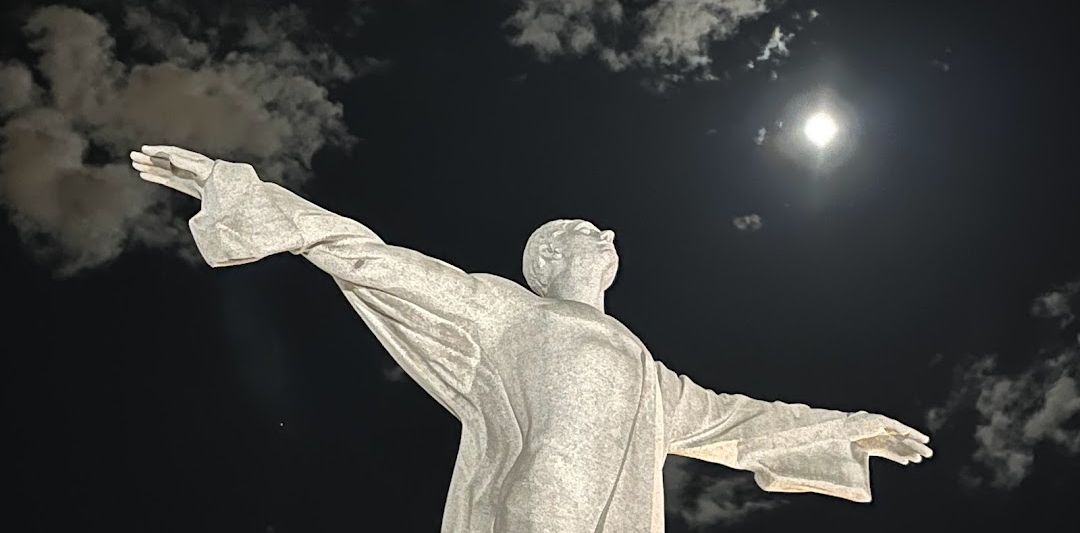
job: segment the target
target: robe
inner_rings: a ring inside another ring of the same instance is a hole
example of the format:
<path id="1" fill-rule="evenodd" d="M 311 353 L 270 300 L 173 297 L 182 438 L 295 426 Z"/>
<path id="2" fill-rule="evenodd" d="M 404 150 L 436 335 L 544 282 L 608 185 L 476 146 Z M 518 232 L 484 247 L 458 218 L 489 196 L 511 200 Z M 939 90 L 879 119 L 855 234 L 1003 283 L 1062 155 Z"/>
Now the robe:
<path id="1" fill-rule="evenodd" d="M 202 190 L 202 209 L 188 222 L 199 250 L 210 267 L 245 264 L 282 251 L 302 256 L 332 277 L 349 303 L 403 370 L 461 423 L 460 441 L 442 520 L 442 532 L 651 532 L 664 532 L 662 466 L 669 453 L 751 471 L 762 490 L 777 492 L 814 492 L 860 502 L 870 501 L 868 454 L 852 442 L 864 436 L 855 427 L 858 414 L 755 399 L 739 394 L 714 393 L 655 360 L 642 342 L 617 320 L 586 304 L 540 297 L 514 282 L 490 274 L 468 273 L 444 262 L 409 249 L 387 244 L 363 224 L 321 208 L 278 185 L 261 181 L 250 165 L 218 160 Z"/>

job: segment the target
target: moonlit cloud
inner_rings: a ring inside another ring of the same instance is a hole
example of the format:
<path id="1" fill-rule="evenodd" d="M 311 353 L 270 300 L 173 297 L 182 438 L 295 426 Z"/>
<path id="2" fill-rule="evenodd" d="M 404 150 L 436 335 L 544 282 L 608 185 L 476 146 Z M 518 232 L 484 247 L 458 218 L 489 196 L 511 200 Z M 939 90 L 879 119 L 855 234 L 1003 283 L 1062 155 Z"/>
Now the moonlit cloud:
<path id="1" fill-rule="evenodd" d="M 697 472 L 701 465 L 694 465 L 692 460 L 677 456 L 668 456 L 663 471 L 666 513 L 680 518 L 692 529 L 701 529 L 712 525 L 728 526 L 741 522 L 753 513 L 777 508 L 787 502 L 777 497 L 763 492 L 752 480 L 750 475 L 743 473 L 733 473 L 727 476 L 714 476 Z"/>
<path id="2" fill-rule="evenodd" d="M 391 382 L 401 382 L 405 380 L 406 376 L 405 372 L 399 365 L 394 364 L 391 366 L 389 365 L 383 368 L 382 373 L 384 380 Z"/>
<path id="3" fill-rule="evenodd" d="M 768 60 L 774 57 L 787 57 L 790 53 L 787 47 L 787 43 L 794 37 L 794 33 L 783 33 L 780 27 L 776 26 L 770 36 L 770 37 L 755 60 L 759 62 Z"/>
<path id="4" fill-rule="evenodd" d="M 37 88 L 33 82 L 31 72 L 25 65 L 15 62 L 6 63 L 0 61 L 0 117 L 13 113 L 29 106 L 38 99 Z"/>
<path id="5" fill-rule="evenodd" d="M 740 231 L 755 231 L 760 230 L 763 224 L 762 219 L 758 214 L 748 214 L 748 215 L 736 217 L 732 220 L 733 225 Z"/>
<path id="6" fill-rule="evenodd" d="M 1042 318 L 1058 319 L 1060 328 L 1065 328 L 1076 319 L 1070 307 L 1070 302 L 1080 291 L 1080 281 L 1064 284 L 1057 289 L 1046 293 L 1036 298 L 1032 305 L 1031 311 L 1034 316 Z"/>
<path id="7" fill-rule="evenodd" d="M 943 57 L 933 58 L 929 62 L 932 67 L 944 73 L 949 72 L 952 68 L 951 64 L 952 52 L 951 48 L 947 47 L 944 50 Z"/>
<path id="8" fill-rule="evenodd" d="M 561 56 L 594 56 L 614 72 L 636 67 L 650 73 L 650 81 L 656 89 L 662 90 L 674 83 L 689 79 L 715 79 L 708 49 L 713 43 L 726 40 L 736 34 L 741 24 L 759 17 L 770 9 L 766 0 L 663 0 L 641 3 L 612 0 L 522 0 L 518 9 L 505 23 L 511 30 L 510 43 L 531 49 L 542 61 Z M 770 55 L 781 48 L 785 50 L 789 33 L 769 49 Z"/>
<path id="9" fill-rule="evenodd" d="M 755 135 L 754 139 L 754 143 L 759 146 L 763 144 L 766 138 L 767 132 L 766 128 L 763 127 L 758 129 Z"/>
<path id="10" fill-rule="evenodd" d="M 216 156 L 252 162 L 264 178 L 296 186 L 308 180 L 312 156 L 324 146 L 347 147 L 354 139 L 345 129 L 342 106 L 329 98 L 328 89 L 381 65 L 368 57 L 349 62 L 326 45 L 299 36 L 308 28 L 302 11 L 292 6 L 273 12 L 252 11 L 243 17 L 221 17 L 214 26 L 198 23 L 198 16 L 169 8 L 168 17 L 144 7 L 131 7 L 120 24 L 111 24 L 103 18 L 74 8 L 54 6 L 35 10 L 23 26 L 31 48 L 40 55 L 34 65 L 11 62 L 0 65 L 1 114 L 0 201 L 22 237 L 27 250 L 62 276 L 107 263 L 131 245 L 177 250 L 191 257 L 188 231 L 172 210 L 177 195 L 139 179 L 126 163 L 126 152 L 143 144 L 177 144 Z M 120 33 L 149 61 L 137 63 L 116 56 L 113 37 Z M 240 43 L 233 49 L 221 49 L 216 35 L 227 29 L 240 35 Z M 39 88 L 28 74 L 33 68 L 47 84 Z"/>
<path id="11" fill-rule="evenodd" d="M 962 479 L 968 485 L 1010 489 L 1019 485 L 1030 473 L 1034 463 L 1036 449 L 1045 444 L 1071 456 L 1080 452 L 1080 430 L 1067 423 L 1080 412 L 1080 390 L 1076 381 L 1080 375 L 1080 337 L 1068 332 L 1063 340 L 1039 350 L 1039 359 L 1021 372 L 1012 374 L 998 371 L 996 357 L 991 355 L 982 357 L 958 368 L 957 384 L 944 405 L 931 409 L 927 414 L 927 423 L 932 432 L 945 427 L 959 411 L 974 410 L 977 419 L 974 434 L 976 448 L 972 455 L 973 466 L 964 471 Z M 1067 306 L 1069 299 L 1062 300 L 1055 296 L 1067 293 L 1054 291 L 1039 297 L 1033 305 L 1033 315 L 1046 318 L 1059 318 L 1071 312 Z M 1078 287 L 1077 282 L 1065 287 Z"/>

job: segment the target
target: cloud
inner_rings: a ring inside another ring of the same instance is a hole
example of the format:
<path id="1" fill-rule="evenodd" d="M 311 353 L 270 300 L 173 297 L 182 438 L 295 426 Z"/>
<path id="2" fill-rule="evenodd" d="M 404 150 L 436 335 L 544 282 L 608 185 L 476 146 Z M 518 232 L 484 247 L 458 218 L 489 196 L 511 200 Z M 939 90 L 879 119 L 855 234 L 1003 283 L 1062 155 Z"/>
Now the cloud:
<path id="1" fill-rule="evenodd" d="M 28 250 L 61 277 L 107 263 L 131 246 L 173 249 L 192 258 L 189 234 L 174 212 L 176 195 L 141 180 L 127 166 L 125 153 L 142 144 L 176 144 L 219 157 L 252 162 L 263 178 L 297 186 L 309 179 L 311 159 L 324 146 L 348 147 L 354 140 L 344 126 L 342 105 L 330 99 L 328 89 L 382 65 L 369 57 L 350 62 L 321 42 L 311 42 L 304 13 L 294 6 L 271 12 L 251 12 L 242 17 L 220 16 L 215 25 L 202 24 L 196 15 L 172 7 L 159 13 L 142 6 L 128 9 L 121 25 L 110 25 L 104 18 L 73 8 L 53 6 L 35 10 L 23 26 L 31 48 L 40 55 L 33 65 L 11 62 L 0 65 L 0 121 L 0 203 L 10 215 Z M 114 35 L 121 32 L 147 62 L 124 61 L 114 53 Z M 218 36 L 228 30 L 240 36 L 239 43 L 225 50 Z M 30 70 L 38 72 L 45 88 L 35 86 Z M 186 20 L 187 31 L 171 20 Z"/>
<path id="2" fill-rule="evenodd" d="M 790 54 L 787 44 L 794 37 L 793 33 L 784 34 L 779 26 L 776 26 L 770 36 L 759 55 L 754 60 L 758 62 L 766 61 L 775 56 L 785 57 Z"/>
<path id="3" fill-rule="evenodd" d="M 394 363 L 392 366 L 389 365 L 383 368 L 382 373 L 384 379 L 390 382 L 400 382 L 405 380 L 406 376 L 404 369 Z"/>
<path id="4" fill-rule="evenodd" d="M 991 355 L 978 358 L 958 368 L 957 383 L 945 404 L 927 411 L 927 423 L 932 432 L 942 428 L 960 411 L 973 409 L 976 417 L 974 436 L 976 448 L 972 456 L 973 466 L 964 471 L 962 479 L 965 484 L 976 487 L 986 485 L 1000 489 L 1016 488 L 1029 474 L 1034 464 L 1036 448 L 1043 444 L 1050 444 L 1067 454 L 1074 455 L 1080 452 L 1080 430 L 1068 424 L 1080 411 L 1080 391 L 1076 382 L 1080 373 L 1080 335 L 1068 333 L 1063 341 L 1039 350 L 1040 359 L 1019 373 L 1009 374 L 998 371 L 995 357 Z M 1035 316 L 1045 318 L 1060 318 L 1071 313 L 1065 302 L 1057 297 L 1068 292 L 1052 291 L 1036 299 L 1031 310 Z M 1064 286 L 1074 294 L 1078 283 Z M 1063 329 L 1072 320 L 1060 324 Z"/>
<path id="5" fill-rule="evenodd" d="M 1031 311 L 1034 316 L 1044 318 L 1059 319 L 1059 328 L 1066 328 L 1076 319 L 1070 308 L 1070 300 L 1080 293 L 1080 281 L 1064 284 L 1057 289 L 1046 293 L 1036 298 L 1032 305 Z"/>
<path id="6" fill-rule="evenodd" d="M 951 71 L 951 62 L 952 52 L 951 48 L 947 47 L 944 50 L 944 58 L 932 58 L 929 63 L 932 67 L 944 73 Z"/>
<path id="7" fill-rule="evenodd" d="M 753 513 L 776 508 L 787 502 L 760 490 L 749 475 L 738 473 L 728 476 L 719 477 L 695 472 L 690 459 L 677 456 L 668 456 L 663 471 L 666 513 L 681 518 L 691 529 L 700 529 L 714 525 L 726 526 L 740 522 Z"/>
<path id="8" fill-rule="evenodd" d="M 505 23 L 511 30 L 510 43 L 531 49 L 542 61 L 561 56 L 594 56 L 615 72 L 635 67 L 651 73 L 650 83 L 659 90 L 686 79 L 716 79 L 711 70 L 710 47 L 713 43 L 726 40 L 736 34 L 740 25 L 767 13 L 770 4 L 765 0 L 657 0 L 650 2 L 621 2 L 617 0 L 521 0 L 519 8 Z M 786 39 L 774 47 L 786 45 Z"/>
<path id="9" fill-rule="evenodd" d="M 767 132 L 766 128 L 763 127 L 758 129 L 754 138 L 754 143 L 759 146 L 763 144 L 766 138 Z"/>
<path id="10" fill-rule="evenodd" d="M 0 118 L 27 107 L 38 99 L 37 88 L 34 84 L 30 70 L 23 64 L 15 62 L 0 62 Z"/>
<path id="11" fill-rule="evenodd" d="M 750 214 L 745 216 L 735 217 L 732 221 L 733 225 L 740 231 L 755 231 L 760 230 L 763 224 L 762 219 L 758 214 Z"/>
<path id="12" fill-rule="evenodd" d="M 621 4 L 616 0 L 525 0 L 519 8 L 506 23 L 518 31 L 510 40 L 513 45 L 531 47 L 542 60 L 564 54 L 583 55 L 597 44 L 597 25 L 606 23 L 617 24 L 621 22 L 623 14 Z"/>

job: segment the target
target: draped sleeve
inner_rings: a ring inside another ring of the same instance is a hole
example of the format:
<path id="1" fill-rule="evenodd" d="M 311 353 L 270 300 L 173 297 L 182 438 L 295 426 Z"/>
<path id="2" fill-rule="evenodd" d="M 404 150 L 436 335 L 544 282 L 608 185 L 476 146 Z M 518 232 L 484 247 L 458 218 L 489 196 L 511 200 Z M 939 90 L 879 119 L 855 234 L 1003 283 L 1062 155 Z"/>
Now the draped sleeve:
<path id="1" fill-rule="evenodd" d="M 210 266 L 219 267 L 248 263 L 276 253 L 287 252 L 303 256 L 331 276 L 348 301 L 400 366 L 441 404 L 457 416 L 461 404 L 468 401 L 475 370 L 481 358 L 483 330 L 489 326 L 497 298 L 486 277 L 469 274 L 449 264 L 413 250 L 386 244 L 377 234 L 359 222 L 321 208 L 278 185 L 261 181 L 250 165 L 217 160 L 203 190 L 201 210 L 188 222 L 200 253 Z"/>
<path id="2" fill-rule="evenodd" d="M 764 490 L 772 492 L 813 492 L 860 502 L 870 502 L 869 455 L 851 442 L 846 425 L 851 415 L 845 412 L 812 408 L 805 405 L 753 399 L 740 394 L 716 393 L 700 386 L 684 375 L 678 375 L 659 362 L 655 363 L 663 403 L 668 453 L 722 464 L 729 467 L 753 472 L 756 483 Z"/>

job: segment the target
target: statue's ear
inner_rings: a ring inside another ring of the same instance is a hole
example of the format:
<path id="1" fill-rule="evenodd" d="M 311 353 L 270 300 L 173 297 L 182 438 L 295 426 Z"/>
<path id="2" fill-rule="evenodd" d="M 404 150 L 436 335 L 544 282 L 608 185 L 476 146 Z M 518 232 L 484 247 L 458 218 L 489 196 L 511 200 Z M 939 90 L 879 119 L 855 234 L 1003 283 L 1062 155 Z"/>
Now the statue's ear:
<path id="1" fill-rule="evenodd" d="M 560 251 L 549 243 L 545 243 L 540 245 L 538 250 L 538 254 L 542 261 L 549 262 L 560 261 L 563 257 Z"/>

